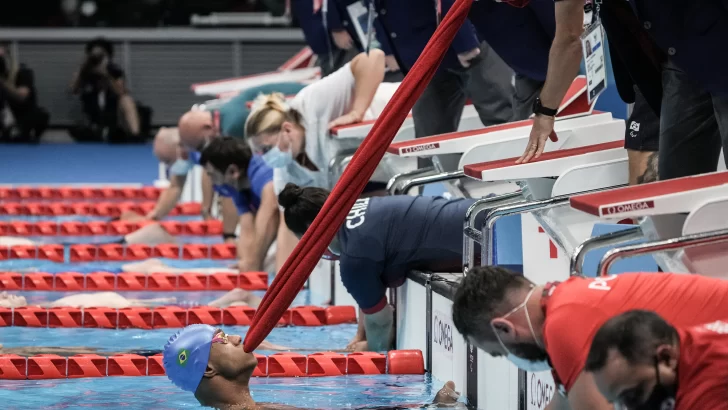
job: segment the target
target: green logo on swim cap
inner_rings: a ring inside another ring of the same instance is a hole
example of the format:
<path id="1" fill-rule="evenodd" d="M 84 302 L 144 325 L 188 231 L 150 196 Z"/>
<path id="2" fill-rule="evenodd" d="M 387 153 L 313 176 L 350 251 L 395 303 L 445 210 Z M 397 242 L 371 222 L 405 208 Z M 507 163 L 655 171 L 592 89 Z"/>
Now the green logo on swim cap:
<path id="1" fill-rule="evenodd" d="M 189 352 L 185 349 L 184 349 L 179 353 L 178 358 L 178 364 L 183 367 L 185 366 L 189 356 Z"/>

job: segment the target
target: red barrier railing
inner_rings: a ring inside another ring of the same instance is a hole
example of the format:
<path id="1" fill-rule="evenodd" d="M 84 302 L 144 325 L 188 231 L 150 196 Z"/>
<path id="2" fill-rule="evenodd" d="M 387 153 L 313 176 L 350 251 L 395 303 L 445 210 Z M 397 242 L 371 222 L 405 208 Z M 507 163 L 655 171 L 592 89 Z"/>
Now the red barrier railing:
<path id="1" fill-rule="evenodd" d="M 86 201 L 72 202 L 40 202 L 31 200 L 19 202 L 15 201 L 10 202 L 0 199 L 0 215 L 9 216 L 63 216 L 74 215 L 108 217 L 115 218 L 126 212 L 135 212 L 141 215 L 146 215 L 154 209 L 156 202 L 152 201 L 132 202 L 128 201 L 114 202 L 105 201 L 95 202 Z M 199 216 L 201 211 L 201 203 L 189 202 L 176 205 L 168 215 L 173 216 Z"/>
<path id="2" fill-rule="evenodd" d="M 352 353 L 344 355 L 332 352 L 324 352 L 307 355 L 292 353 L 278 353 L 267 356 L 255 354 L 259 364 L 253 373 L 253 377 L 326 377 L 348 375 L 376 375 L 389 374 L 396 375 L 424 373 L 424 360 L 421 350 L 399 350 L 389 352 L 385 355 L 378 353 Z M 162 354 L 147 357 L 134 354 L 121 354 L 106 357 L 94 354 L 83 354 L 66 357 L 49 354 L 26 357 L 15 355 L 0 355 L 0 380 L 26 380 L 105 377 L 122 376 L 164 376 L 165 372 Z"/>
<path id="3" fill-rule="evenodd" d="M 142 222 L 118 221 L 107 222 L 103 221 L 80 222 L 76 221 L 65 222 L 47 221 L 38 222 L 16 221 L 4 222 L 0 220 L 0 236 L 94 236 L 98 235 L 123 236 L 131 233 L 153 222 L 149 221 Z M 223 231 L 222 221 L 216 220 L 203 220 L 182 222 L 178 221 L 164 221 L 159 224 L 171 235 L 183 235 L 200 236 L 221 235 Z"/>

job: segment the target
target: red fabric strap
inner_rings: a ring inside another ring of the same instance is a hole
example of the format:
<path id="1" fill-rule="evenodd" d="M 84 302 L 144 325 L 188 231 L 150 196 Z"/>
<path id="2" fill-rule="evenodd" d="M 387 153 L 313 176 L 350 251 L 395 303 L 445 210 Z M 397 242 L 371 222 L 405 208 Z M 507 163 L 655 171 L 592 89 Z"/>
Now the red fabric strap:
<path id="1" fill-rule="evenodd" d="M 473 0 L 457 0 L 433 35 L 422 53 L 382 113 L 357 151 L 316 218 L 285 263 L 265 294 L 244 341 L 245 352 L 252 352 L 271 332 L 303 286 L 341 225 L 352 206 L 361 193 L 409 112 L 435 73 L 446 51 L 466 18 Z"/>

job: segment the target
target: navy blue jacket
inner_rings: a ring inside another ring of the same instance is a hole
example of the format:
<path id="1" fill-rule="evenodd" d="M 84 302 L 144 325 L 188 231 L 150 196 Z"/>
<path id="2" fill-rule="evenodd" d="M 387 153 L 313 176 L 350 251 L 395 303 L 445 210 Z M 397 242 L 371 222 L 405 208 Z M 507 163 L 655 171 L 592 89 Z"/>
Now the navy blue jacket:
<path id="1" fill-rule="evenodd" d="M 726 70 L 728 63 L 728 55 L 725 51 L 728 40 L 728 0 L 631 0 L 630 2 L 645 28 L 676 65 L 686 71 L 696 83 L 704 87 L 707 91 L 728 97 L 728 74 Z"/>
<path id="2" fill-rule="evenodd" d="M 374 0 L 378 15 L 375 21 L 375 27 L 377 38 L 386 54 L 395 56 L 403 72 L 407 72 L 413 65 L 422 52 L 437 27 L 435 4 L 434 0 Z M 479 41 L 473 26 L 467 19 L 454 39 L 452 44 L 441 64 L 439 69 L 456 68 L 461 68 L 457 55 L 479 47 Z M 442 20 L 453 4 L 455 0 L 442 0 Z M 363 2 L 368 8 L 368 0 Z"/>
<path id="3" fill-rule="evenodd" d="M 504 3 L 500 3 L 490 0 L 474 1 L 469 16 L 470 20 L 475 27 L 481 39 L 487 42 L 496 53 L 517 73 L 535 80 L 545 81 L 548 64 L 548 57 L 555 33 L 555 22 L 554 3 L 550 0 L 533 0 L 526 8 L 517 8 Z"/>
<path id="4" fill-rule="evenodd" d="M 321 10 L 315 13 L 313 11 L 313 0 L 291 0 L 291 12 L 298 21 L 303 32 L 306 42 L 315 54 L 320 55 L 325 55 L 329 53 L 329 46 L 333 51 L 338 49 L 323 25 L 323 15 Z M 340 23 L 336 17 L 331 17 L 331 10 L 336 8 L 329 4 L 329 9 L 327 17 L 329 31 L 333 31 L 342 28 Z M 329 3 L 333 1 L 329 0 Z"/>

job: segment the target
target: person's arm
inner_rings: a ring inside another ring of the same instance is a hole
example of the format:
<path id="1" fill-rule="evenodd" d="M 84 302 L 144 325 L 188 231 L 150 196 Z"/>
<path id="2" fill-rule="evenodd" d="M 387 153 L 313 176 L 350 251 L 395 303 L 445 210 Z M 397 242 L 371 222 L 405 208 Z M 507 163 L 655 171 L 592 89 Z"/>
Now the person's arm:
<path id="1" fill-rule="evenodd" d="M 181 197 L 183 188 L 186 180 L 186 175 L 170 175 L 170 185 L 161 194 L 153 210 L 149 212 L 146 216 L 147 219 L 160 220 L 167 216 L 176 205 Z"/>
<path id="2" fill-rule="evenodd" d="M 0 95 L 2 95 L 9 100 L 16 103 L 22 103 L 30 96 L 32 87 L 34 86 L 33 72 L 26 68 L 22 68 L 16 73 L 15 83 L 8 81 L 0 81 Z"/>
<path id="3" fill-rule="evenodd" d="M 464 67 L 468 67 L 470 59 L 471 60 L 480 54 L 480 43 L 477 37 L 475 29 L 469 19 L 466 19 L 453 40 L 451 46 L 456 53 L 457 53 L 461 63 Z M 444 18 L 454 4 L 454 0 L 445 0 L 441 2 L 442 10 L 441 20 Z"/>
<path id="4" fill-rule="evenodd" d="M 290 231 L 286 225 L 282 212 L 279 212 L 279 225 L 276 243 L 276 272 L 280 271 L 283 265 L 286 261 L 299 241 L 297 237 Z"/>
<path id="5" fill-rule="evenodd" d="M 568 400 L 557 391 L 555 391 L 551 400 L 546 407 L 545 410 L 571 410 Z"/>
<path id="6" fill-rule="evenodd" d="M 382 82 L 384 78 L 385 68 L 385 55 L 383 51 L 376 49 L 370 51 L 368 55 L 365 53 L 360 53 L 350 64 L 350 68 L 353 75 L 355 84 L 354 97 L 349 113 L 345 114 L 329 123 L 329 128 L 359 122 L 362 120 L 366 111 L 369 107 L 379 86 Z"/>
<path id="7" fill-rule="evenodd" d="M 239 233 L 237 250 L 238 258 L 238 266 L 241 271 L 249 271 L 250 261 L 253 257 L 254 252 L 256 237 L 254 218 L 250 211 L 240 215 L 239 222 L 240 228 Z"/>
<path id="8" fill-rule="evenodd" d="M 264 268 L 264 261 L 269 248 L 275 239 L 277 230 L 279 226 L 279 216 L 280 214 L 275 193 L 272 182 L 268 182 L 262 192 L 260 206 L 255 216 L 255 240 L 252 258 L 248 263 L 248 267 L 253 271 L 262 271 Z"/>
<path id="9" fill-rule="evenodd" d="M 552 109 L 558 109 L 565 95 L 579 71 L 582 55 L 581 36 L 583 32 L 583 26 L 584 0 L 560 0 L 555 2 L 556 33 L 550 49 L 547 76 L 539 97 L 543 106 Z M 553 130 L 555 117 L 543 115 L 536 115 L 528 144 L 524 153 L 517 162 L 527 162 L 532 159 L 540 157 Z"/>
<path id="10" fill-rule="evenodd" d="M 201 215 L 205 221 L 211 218 L 211 213 L 213 198 L 213 193 L 214 193 L 212 181 L 210 177 L 207 173 L 203 173 L 201 179 L 202 196 L 201 207 Z"/>
<path id="11" fill-rule="evenodd" d="M 610 410 L 614 408 L 599 391 L 591 373 L 582 371 L 571 388 L 568 394 L 568 403 L 571 409 Z"/>
<path id="12" fill-rule="evenodd" d="M 234 235 L 238 225 L 239 217 L 238 210 L 232 198 L 226 197 L 221 197 L 221 208 L 223 229 L 223 233 L 226 234 Z M 227 238 L 224 242 L 230 242 L 228 241 L 236 242 L 234 237 L 229 240 Z"/>

